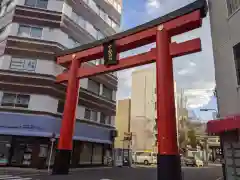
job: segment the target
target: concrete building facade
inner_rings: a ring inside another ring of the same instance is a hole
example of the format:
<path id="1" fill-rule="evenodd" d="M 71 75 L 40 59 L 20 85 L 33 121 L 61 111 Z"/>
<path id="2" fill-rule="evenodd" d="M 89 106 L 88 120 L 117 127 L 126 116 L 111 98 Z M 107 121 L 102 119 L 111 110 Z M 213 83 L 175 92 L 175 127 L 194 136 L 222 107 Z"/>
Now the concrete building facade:
<path id="1" fill-rule="evenodd" d="M 217 95 L 218 99 L 219 111 L 219 115 L 222 117 L 238 114 L 240 113 L 240 96 L 239 92 L 240 78 L 240 38 L 239 34 L 240 28 L 240 1 L 230 0 L 218 0 L 220 1 L 209 0 L 210 21 L 212 34 L 213 48 L 215 68 L 215 72 Z"/>
<path id="2" fill-rule="evenodd" d="M 131 119 L 130 121 L 131 105 L 131 99 L 126 99 L 122 100 L 119 100 L 117 103 L 116 115 L 115 120 L 115 126 L 117 130 L 118 134 L 118 135 L 115 139 L 115 148 L 120 149 L 126 149 L 129 147 L 130 143 L 127 141 L 124 142 L 124 137 L 126 137 L 131 131 L 130 132 L 130 127 Z"/>
<path id="3" fill-rule="evenodd" d="M 118 135 L 115 139 L 115 147 L 114 145 L 115 151 L 115 160 L 116 164 L 121 165 L 119 164 L 124 164 L 124 158 L 127 158 L 129 163 L 129 158 L 131 154 L 131 131 L 130 133 L 131 127 L 130 129 L 131 123 L 130 125 L 131 121 L 131 99 L 124 99 L 122 100 L 118 100 L 117 105 L 115 121 L 115 126 L 117 130 L 118 134 Z"/>
<path id="4" fill-rule="evenodd" d="M 156 74 L 155 67 L 146 68 L 132 72 L 132 80 L 131 103 L 131 132 L 133 133 L 132 146 L 133 151 L 142 150 L 148 150 L 157 151 L 156 141 L 157 131 L 157 127 L 156 122 L 157 116 L 156 107 L 157 109 L 156 96 Z M 175 98 L 175 106 L 177 106 L 177 98 Z M 176 82 L 175 84 L 175 95 L 176 93 Z M 177 118 L 177 107 L 176 109 L 176 120 Z"/>
<path id="5" fill-rule="evenodd" d="M 239 138 L 240 120 L 240 96 L 239 92 L 240 78 L 240 34 L 239 36 L 240 28 L 240 0 L 209 0 L 209 6 L 211 30 L 212 33 L 213 49 L 215 68 L 216 90 L 219 114 L 219 119 L 208 122 L 208 132 L 214 134 L 220 135 L 224 160 L 223 163 L 223 172 L 225 180 L 229 180 L 238 179 L 240 171 L 239 168 L 239 160 L 240 156 L 239 152 L 240 144 Z"/>
<path id="6" fill-rule="evenodd" d="M 120 26 L 122 3 L 120 0 L 81 0 L 77 2 L 70 0 L 2 0 L 0 12 L 0 108 L 0 153 L 2 153 L 1 160 L 3 165 L 8 165 L 34 167 L 45 167 L 49 156 L 49 140 L 53 133 L 58 137 L 60 128 L 62 114 L 64 107 L 64 102 L 66 86 L 53 83 L 56 75 L 64 71 L 63 68 L 55 64 L 54 58 L 54 54 L 66 49 L 72 48 L 84 44 L 112 35 L 119 31 Z M 72 166 L 92 165 L 105 165 L 104 156 L 110 156 L 113 143 L 114 121 L 116 102 L 117 81 L 116 72 L 80 80 L 79 101 L 76 114 L 77 119 L 74 137 L 74 145 Z M 85 66 L 93 66 L 104 62 L 101 58 L 85 64 Z"/>

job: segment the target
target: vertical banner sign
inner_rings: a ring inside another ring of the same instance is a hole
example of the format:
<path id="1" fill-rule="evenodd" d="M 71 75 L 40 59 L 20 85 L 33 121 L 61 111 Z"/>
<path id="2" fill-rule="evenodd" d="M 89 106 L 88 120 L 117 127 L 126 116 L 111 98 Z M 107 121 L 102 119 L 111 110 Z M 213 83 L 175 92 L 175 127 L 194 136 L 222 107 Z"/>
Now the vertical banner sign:
<path id="1" fill-rule="evenodd" d="M 108 42 L 103 45 L 104 47 L 104 64 L 107 65 L 114 65 L 118 64 L 117 55 L 117 51 L 115 41 L 110 41 Z"/>

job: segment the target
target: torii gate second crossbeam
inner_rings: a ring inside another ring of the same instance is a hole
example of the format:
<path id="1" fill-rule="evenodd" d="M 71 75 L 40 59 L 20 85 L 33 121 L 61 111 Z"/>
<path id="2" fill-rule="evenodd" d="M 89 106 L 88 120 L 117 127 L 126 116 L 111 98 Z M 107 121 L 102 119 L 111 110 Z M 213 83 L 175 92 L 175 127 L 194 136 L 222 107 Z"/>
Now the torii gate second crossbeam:
<path id="1" fill-rule="evenodd" d="M 172 58 L 192 53 L 201 51 L 201 43 L 199 38 L 180 43 L 171 43 L 171 37 L 198 28 L 202 26 L 202 18 L 206 16 L 206 4 L 205 0 L 198 0 L 193 3 L 169 14 L 130 30 L 126 31 L 96 42 L 85 45 L 79 47 L 62 53 L 57 56 L 57 63 L 66 67 L 69 70 L 57 76 L 57 83 L 68 82 L 63 117 L 58 146 L 58 151 L 55 160 L 53 170 L 53 174 L 68 174 L 70 163 L 72 147 L 72 140 L 74 132 L 75 114 L 78 99 L 79 79 L 114 71 L 121 70 L 155 62 L 156 62 L 157 104 L 158 149 L 158 180 L 181 180 L 181 168 L 179 152 L 177 141 L 174 95 L 173 72 Z M 119 53 L 152 43 L 156 41 L 156 47 L 147 52 L 133 56 L 127 57 L 120 60 Z M 110 60 L 114 60 L 112 64 L 94 66 L 90 67 L 80 66 L 85 62 L 104 57 L 106 62 Z"/>

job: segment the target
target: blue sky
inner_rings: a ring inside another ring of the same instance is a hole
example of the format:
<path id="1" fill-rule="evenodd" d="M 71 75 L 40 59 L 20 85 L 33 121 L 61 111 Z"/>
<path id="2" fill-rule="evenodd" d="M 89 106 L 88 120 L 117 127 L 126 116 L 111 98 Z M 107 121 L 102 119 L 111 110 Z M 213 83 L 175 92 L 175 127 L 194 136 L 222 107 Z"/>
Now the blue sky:
<path id="1" fill-rule="evenodd" d="M 188 98 L 188 103 L 189 109 L 193 109 L 197 116 L 204 120 L 208 120 L 212 118 L 212 112 L 200 112 L 199 109 L 204 108 L 212 108 L 216 109 L 216 99 L 212 95 L 212 91 L 215 86 L 214 67 L 213 63 L 212 46 L 210 28 L 209 21 L 208 17 L 204 19 L 202 28 L 190 32 L 173 38 L 174 41 L 180 42 L 198 37 L 202 39 L 203 52 L 197 53 L 190 55 L 174 59 L 174 73 L 175 79 L 177 83 L 178 88 L 181 88 L 185 90 L 185 93 Z M 168 13 L 188 4 L 195 0 L 123 0 L 122 30 L 125 30 L 131 28 Z M 121 70 L 119 78 L 119 90 L 117 95 L 119 99 L 123 99 L 131 96 L 131 72 L 139 68 L 136 68 L 128 70 L 122 71 Z M 148 50 L 143 48 L 142 50 Z"/>

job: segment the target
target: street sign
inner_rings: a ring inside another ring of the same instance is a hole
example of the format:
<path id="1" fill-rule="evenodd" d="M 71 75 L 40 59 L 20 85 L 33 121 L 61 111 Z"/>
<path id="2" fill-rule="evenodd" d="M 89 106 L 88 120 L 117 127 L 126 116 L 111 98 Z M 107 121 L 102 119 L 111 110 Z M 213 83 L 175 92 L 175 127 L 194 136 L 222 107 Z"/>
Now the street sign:
<path id="1" fill-rule="evenodd" d="M 55 138 L 51 138 L 50 140 L 51 142 L 55 142 L 57 140 Z"/>
<path id="2" fill-rule="evenodd" d="M 56 134 L 54 133 L 52 133 L 52 135 L 50 139 L 51 142 L 55 142 L 56 140 Z"/>
<path id="3" fill-rule="evenodd" d="M 218 155 L 222 155 L 222 152 L 221 148 L 216 148 L 216 154 Z"/>
<path id="4" fill-rule="evenodd" d="M 104 49 L 104 64 L 108 66 L 111 65 L 117 65 L 118 63 L 117 55 L 117 51 L 115 41 L 111 41 L 109 42 L 108 42 L 104 44 L 103 43 Z"/>

